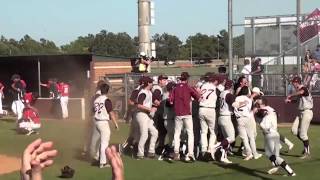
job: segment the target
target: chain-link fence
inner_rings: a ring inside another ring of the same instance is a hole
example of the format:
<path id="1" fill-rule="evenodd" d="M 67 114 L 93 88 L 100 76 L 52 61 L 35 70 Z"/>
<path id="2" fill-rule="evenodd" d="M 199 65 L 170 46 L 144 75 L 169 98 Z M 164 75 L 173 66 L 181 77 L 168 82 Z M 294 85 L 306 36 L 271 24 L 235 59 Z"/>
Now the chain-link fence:
<path id="1" fill-rule="evenodd" d="M 243 64 L 244 59 L 248 59 L 252 61 L 256 58 L 260 58 L 264 67 L 264 73 L 272 74 L 275 73 L 283 73 L 287 74 L 301 72 L 302 66 L 300 65 L 304 63 L 304 56 L 307 50 L 311 50 L 311 54 L 315 50 L 320 41 L 319 31 L 320 19 L 319 17 L 311 19 L 310 20 L 311 14 L 305 14 L 301 16 L 301 24 L 299 28 L 300 33 L 297 39 L 297 22 L 296 15 L 267 16 L 251 17 L 246 17 L 241 23 L 233 24 L 233 55 L 234 69 L 235 73 L 239 73 Z M 298 52 L 297 47 L 299 47 L 299 55 Z"/>

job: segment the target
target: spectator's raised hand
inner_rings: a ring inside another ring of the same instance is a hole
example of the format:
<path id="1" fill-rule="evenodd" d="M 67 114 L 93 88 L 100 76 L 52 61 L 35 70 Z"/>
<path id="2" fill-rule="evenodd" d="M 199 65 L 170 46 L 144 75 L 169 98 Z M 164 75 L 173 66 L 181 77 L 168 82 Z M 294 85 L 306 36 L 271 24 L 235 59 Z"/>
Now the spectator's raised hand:
<path id="1" fill-rule="evenodd" d="M 110 147 L 112 148 L 107 148 L 106 150 L 106 154 L 110 164 L 112 168 L 112 179 L 115 180 L 124 180 L 124 168 L 122 160 L 120 156 L 119 151 L 118 153 L 115 146 Z"/>
<path id="2" fill-rule="evenodd" d="M 22 159 L 21 172 L 21 176 L 22 180 L 41 180 L 42 178 L 42 169 L 49 166 L 53 164 L 53 162 L 52 158 L 54 158 L 57 154 L 57 150 L 53 149 L 53 143 L 51 142 L 42 142 L 42 140 L 41 139 L 37 139 L 27 146 L 27 147 L 24 151 Z"/>

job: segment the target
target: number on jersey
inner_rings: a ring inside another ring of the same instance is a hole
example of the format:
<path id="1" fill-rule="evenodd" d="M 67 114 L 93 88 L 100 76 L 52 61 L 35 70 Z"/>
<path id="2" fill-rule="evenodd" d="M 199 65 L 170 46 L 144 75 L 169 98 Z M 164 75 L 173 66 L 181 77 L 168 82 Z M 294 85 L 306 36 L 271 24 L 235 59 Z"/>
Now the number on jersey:
<path id="1" fill-rule="evenodd" d="M 104 103 L 94 103 L 94 111 L 98 113 L 99 114 L 100 114 L 104 106 Z"/>
<path id="2" fill-rule="evenodd" d="M 209 99 L 210 95 L 214 92 L 214 89 L 202 89 L 201 92 L 201 99 Z"/>

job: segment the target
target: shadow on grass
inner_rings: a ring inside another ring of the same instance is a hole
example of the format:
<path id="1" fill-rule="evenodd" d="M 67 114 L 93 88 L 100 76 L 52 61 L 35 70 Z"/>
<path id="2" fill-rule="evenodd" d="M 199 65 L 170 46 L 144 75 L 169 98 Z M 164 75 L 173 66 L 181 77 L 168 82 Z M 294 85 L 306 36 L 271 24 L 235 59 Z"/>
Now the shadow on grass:
<path id="1" fill-rule="evenodd" d="M 258 169 L 252 169 L 241 166 L 238 164 L 224 164 L 217 162 L 212 163 L 224 169 L 229 169 L 237 171 L 237 172 L 230 172 L 218 174 L 201 176 L 194 177 L 188 178 L 184 178 L 183 180 L 201 179 L 213 178 L 217 178 L 218 176 L 222 176 L 227 174 L 238 173 L 238 172 L 240 173 L 248 175 L 256 178 L 257 179 L 267 180 L 271 180 L 272 178 L 265 177 L 258 174 L 259 173 L 267 174 L 266 172 Z"/>

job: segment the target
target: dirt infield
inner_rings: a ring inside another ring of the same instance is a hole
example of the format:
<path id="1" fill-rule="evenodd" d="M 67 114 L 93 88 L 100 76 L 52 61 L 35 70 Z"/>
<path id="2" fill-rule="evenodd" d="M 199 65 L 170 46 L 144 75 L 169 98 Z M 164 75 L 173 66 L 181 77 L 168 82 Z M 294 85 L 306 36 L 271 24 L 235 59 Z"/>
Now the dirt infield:
<path id="1" fill-rule="evenodd" d="M 1 155 L 0 153 L 0 175 L 9 173 L 19 170 L 20 166 L 20 159 L 16 158 L 17 157 L 12 157 L 4 155 Z"/>

